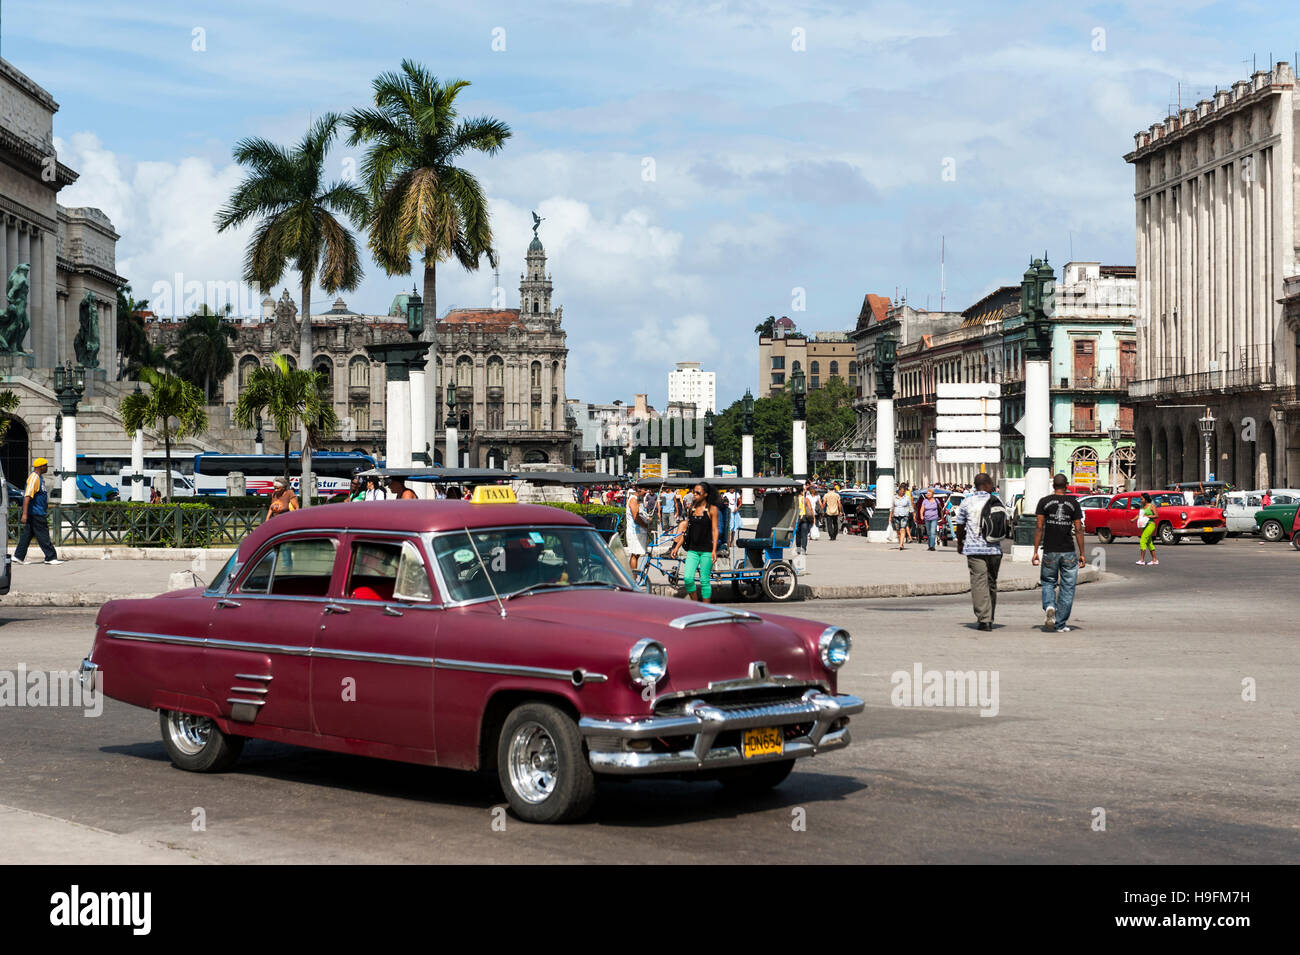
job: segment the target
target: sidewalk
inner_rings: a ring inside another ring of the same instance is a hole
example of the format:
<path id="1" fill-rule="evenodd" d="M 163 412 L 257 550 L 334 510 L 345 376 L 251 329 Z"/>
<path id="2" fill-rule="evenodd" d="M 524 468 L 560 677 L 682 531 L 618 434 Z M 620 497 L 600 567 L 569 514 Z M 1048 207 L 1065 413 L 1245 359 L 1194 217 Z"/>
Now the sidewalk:
<path id="1" fill-rule="evenodd" d="M 833 543 L 824 534 L 820 540 L 809 542 L 805 573 L 799 574 L 799 592 L 796 599 L 851 599 L 961 594 L 970 592 L 967 562 L 956 553 L 955 546 L 939 547 L 931 553 L 924 544 L 911 544 L 900 552 L 896 544 L 870 543 L 862 536 L 840 534 Z M 1027 562 L 1013 562 L 1008 552 L 1000 565 L 998 588 L 1000 592 L 1030 590 L 1039 587 L 1039 568 Z M 1103 573 L 1094 567 L 1085 567 L 1078 575 L 1079 584 L 1103 580 Z M 661 580 L 656 584 L 652 578 L 652 592 L 674 595 L 681 592 Z M 721 600 L 730 600 L 729 585 L 720 587 Z M 792 548 L 786 552 L 789 559 L 794 559 Z"/>
<path id="2" fill-rule="evenodd" d="M 153 596 L 168 591 L 170 574 L 193 570 L 204 584 L 210 581 L 220 569 L 226 559 L 163 560 L 147 559 L 71 559 L 60 565 L 49 566 L 39 562 L 40 552 L 36 549 L 34 564 L 12 564 L 11 589 L 8 595 L 0 597 L 0 607 L 98 607 L 112 599 Z"/>

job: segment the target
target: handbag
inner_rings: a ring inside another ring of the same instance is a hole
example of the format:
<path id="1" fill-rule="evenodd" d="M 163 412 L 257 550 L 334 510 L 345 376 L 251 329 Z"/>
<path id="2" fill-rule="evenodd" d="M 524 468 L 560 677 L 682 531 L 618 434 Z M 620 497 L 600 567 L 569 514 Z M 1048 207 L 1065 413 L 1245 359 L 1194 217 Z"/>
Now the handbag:
<path id="1" fill-rule="evenodd" d="M 1139 529 L 1144 528 L 1149 524 L 1150 520 L 1149 516 L 1144 511 L 1139 514 L 1137 521 L 1137 526 Z"/>

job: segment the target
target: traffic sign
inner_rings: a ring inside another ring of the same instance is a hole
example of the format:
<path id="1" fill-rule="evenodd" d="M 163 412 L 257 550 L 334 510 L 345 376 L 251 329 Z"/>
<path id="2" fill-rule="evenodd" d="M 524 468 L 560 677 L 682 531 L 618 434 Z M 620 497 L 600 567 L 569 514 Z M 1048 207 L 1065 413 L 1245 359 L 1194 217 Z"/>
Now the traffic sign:
<path id="1" fill-rule="evenodd" d="M 941 399 L 949 398 L 956 399 L 996 399 L 1000 397 L 1000 385 L 996 383 L 975 382 L 967 383 L 940 383 L 936 385 L 936 398 Z"/>
<path id="2" fill-rule="evenodd" d="M 936 415 L 975 415 L 982 414 L 1000 416 L 1001 412 L 1000 400 L 996 398 L 964 399 L 945 399 L 941 398 L 936 401 Z"/>
<path id="3" fill-rule="evenodd" d="M 1001 447 L 1001 435 L 997 432 L 982 431 L 964 432 L 947 432 L 941 431 L 936 434 L 936 447 Z"/>
<path id="4" fill-rule="evenodd" d="M 941 432 L 946 431 L 1000 431 L 1000 418 L 989 415 L 964 415 L 960 416 L 936 416 L 936 430 Z"/>
<path id="5" fill-rule="evenodd" d="M 1000 448 L 936 448 L 936 463 L 995 463 L 1001 460 Z"/>

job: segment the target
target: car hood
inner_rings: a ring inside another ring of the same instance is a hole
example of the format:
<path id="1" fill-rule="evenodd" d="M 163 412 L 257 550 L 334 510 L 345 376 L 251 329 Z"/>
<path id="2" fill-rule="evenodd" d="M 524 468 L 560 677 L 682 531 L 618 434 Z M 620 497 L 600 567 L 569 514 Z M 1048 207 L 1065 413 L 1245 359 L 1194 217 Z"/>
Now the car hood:
<path id="1" fill-rule="evenodd" d="M 578 590 L 537 593 L 505 602 L 510 621 L 529 622 L 542 628 L 563 627 L 572 646 L 614 656 L 612 663 L 621 663 L 625 672 L 628 651 L 640 638 L 651 638 L 663 644 L 668 653 L 668 678 L 661 686 L 662 691 L 697 689 L 715 681 L 748 677 L 751 662 L 762 661 L 771 675 L 826 682 L 829 675 L 820 662 L 816 641 L 827 624 L 760 613 L 753 619 L 722 620 L 693 626 L 673 626 L 673 622 L 700 613 L 728 613 L 725 607 L 693 603 L 674 598 L 607 590 Z"/>

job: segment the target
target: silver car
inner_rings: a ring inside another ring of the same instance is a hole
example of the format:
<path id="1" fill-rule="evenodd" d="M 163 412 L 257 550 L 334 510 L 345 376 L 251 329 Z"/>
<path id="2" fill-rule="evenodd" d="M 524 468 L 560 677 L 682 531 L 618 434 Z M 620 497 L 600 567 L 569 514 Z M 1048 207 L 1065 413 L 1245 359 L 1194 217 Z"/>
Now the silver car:
<path id="1" fill-rule="evenodd" d="M 1255 516 L 1256 512 L 1264 506 L 1263 501 L 1264 489 L 1248 491 L 1234 491 L 1226 493 L 1224 503 L 1224 514 L 1229 534 L 1242 533 L 1254 534 L 1258 532 Z M 1300 490 L 1292 489 L 1269 489 L 1271 504 L 1287 504 L 1300 502 Z"/>

